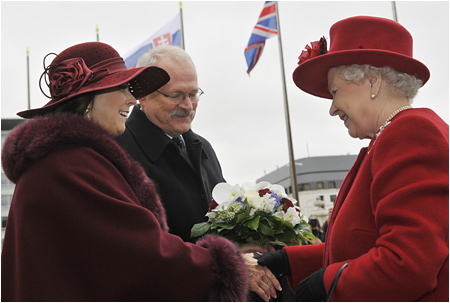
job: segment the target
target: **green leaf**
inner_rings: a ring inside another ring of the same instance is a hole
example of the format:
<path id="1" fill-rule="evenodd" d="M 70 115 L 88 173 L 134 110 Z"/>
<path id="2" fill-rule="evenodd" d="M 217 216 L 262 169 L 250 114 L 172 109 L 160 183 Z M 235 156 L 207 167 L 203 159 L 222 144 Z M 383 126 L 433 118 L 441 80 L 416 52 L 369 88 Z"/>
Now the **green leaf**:
<path id="1" fill-rule="evenodd" d="M 224 230 L 231 230 L 235 227 L 234 224 L 230 223 L 222 222 L 220 223 L 213 223 L 211 227 L 211 229 L 214 229 L 220 232 Z"/>
<path id="2" fill-rule="evenodd" d="M 292 223 L 288 221 L 284 221 L 283 219 L 283 224 L 291 229 L 294 227 Z"/>
<path id="3" fill-rule="evenodd" d="M 274 236 L 274 232 L 272 228 L 270 227 L 268 223 L 264 222 L 261 221 L 259 225 L 259 231 L 263 234 L 267 236 L 271 236 L 272 237 Z"/>
<path id="4" fill-rule="evenodd" d="M 246 224 L 248 227 L 249 228 L 256 231 L 258 228 L 259 224 L 260 216 L 257 216 L 255 217 L 251 220 L 247 222 L 246 223 Z"/>
<path id="5" fill-rule="evenodd" d="M 290 230 L 286 230 L 284 233 L 277 236 L 277 239 L 281 241 L 286 242 L 290 240 L 295 238 L 296 236 L 294 231 L 289 229 Z"/>
<path id="6" fill-rule="evenodd" d="M 241 213 L 236 216 L 237 220 L 236 222 L 239 223 L 243 221 L 248 218 L 248 213 L 244 212 Z"/>
<path id="7" fill-rule="evenodd" d="M 210 230 L 211 224 L 210 222 L 202 222 L 194 225 L 191 230 L 191 238 L 193 238 L 201 236 L 208 232 Z"/>
<path id="8" fill-rule="evenodd" d="M 276 222 L 280 222 L 280 223 L 284 221 L 280 218 L 275 216 L 273 216 L 272 215 L 271 220 Z"/>

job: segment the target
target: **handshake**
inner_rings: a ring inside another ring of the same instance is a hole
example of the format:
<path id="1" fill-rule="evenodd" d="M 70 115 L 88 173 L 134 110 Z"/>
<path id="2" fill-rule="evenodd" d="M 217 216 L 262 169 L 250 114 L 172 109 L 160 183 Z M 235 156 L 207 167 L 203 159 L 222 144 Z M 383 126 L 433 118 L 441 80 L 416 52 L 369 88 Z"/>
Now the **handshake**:
<path id="1" fill-rule="evenodd" d="M 257 251 L 252 251 L 245 245 L 241 249 L 249 271 L 250 281 L 250 290 L 259 295 L 263 300 L 268 301 L 272 298 L 277 298 L 276 290 L 282 291 L 280 283 L 277 278 L 284 276 L 289 276 L 291 272 L 288 255 L 286 251 L 282 249 L 280 250 L 270 251 L 263 254 Z M 308 302 L 321 301 L 325 299 L 327 294 L 324 286 L 323 279 L 325 268 L 322 268 L 300 282 L 296 288 L 295 295 L 296 301 Z"/>

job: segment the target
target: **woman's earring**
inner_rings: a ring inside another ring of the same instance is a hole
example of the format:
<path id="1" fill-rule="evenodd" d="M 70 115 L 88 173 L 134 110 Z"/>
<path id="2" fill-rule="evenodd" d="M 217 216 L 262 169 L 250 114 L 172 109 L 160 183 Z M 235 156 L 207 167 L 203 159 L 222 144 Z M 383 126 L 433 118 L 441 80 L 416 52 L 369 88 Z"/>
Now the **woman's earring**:
<path id="1" fill-rule="evenodd" d="M 369 96 L 373 99 L 374 99 L 376 95 L 373 93 Z"/>
<path id="2" fill-rule="evenodd" d="M 88 106 L 85 111 L 84 115 L 85 117 L 90 118 L 91 108 Z"/>

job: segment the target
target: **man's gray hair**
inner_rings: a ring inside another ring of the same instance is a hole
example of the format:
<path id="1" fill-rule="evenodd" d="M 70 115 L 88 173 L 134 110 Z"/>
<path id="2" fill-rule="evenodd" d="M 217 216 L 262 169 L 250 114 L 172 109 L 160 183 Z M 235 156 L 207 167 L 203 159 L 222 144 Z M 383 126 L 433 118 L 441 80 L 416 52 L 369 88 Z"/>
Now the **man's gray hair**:
<path id="1" fill-rule="evenodd" d="M 179 47 L 170 45 L 166 45 L 168 46 L 163 46 L 157 47 L 142 55 L 137 62 L 136 67 L 153 66 L 157 65 L 158 61 L 163 57 L 167 57 L 176 61 L 179 62 L 187 61 L 190 62 L 195 66 L 190 56 L 186 51 Z"/>
<path id="2" fill-rule="evenodd" d="M 413 99 L 416 95 L 419 89 L 419 88 L 423 86 L 423 82 L 414 76 L 401 72 L 396 71 L 389 67 L 380 68 L 369 65 L 347 65 L 347 66 L 338 66 L 340 77 L 345 80 L 351 81 L 357 84 L 361 84 L 365 78 L 371 78 L 376 75 L 381 75 L 382 79 L 388 84 L 392 94 L 407 97 L 411 104 Z"/>

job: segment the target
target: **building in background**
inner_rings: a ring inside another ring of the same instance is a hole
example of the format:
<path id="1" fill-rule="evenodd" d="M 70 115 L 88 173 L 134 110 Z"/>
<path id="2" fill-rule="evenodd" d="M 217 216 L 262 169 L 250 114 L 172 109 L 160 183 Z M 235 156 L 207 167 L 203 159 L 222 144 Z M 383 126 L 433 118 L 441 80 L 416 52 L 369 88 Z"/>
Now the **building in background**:
<path id="1" fill-rule="evenodd" d="M 15 186 L 6 176 L 3 170 L 3 165 L 1 171 L 1 211 L 2 219 L 1 240 L 2 246 L 5 232 L 6 224 L 8 215 Z M 6 137 L 13 128 L 18 125 L 25 121 L 24 119 L 1 119 L 1 144 L 2 148 Z"/>
<path id="2" fill-rule="evenodd" d="M 295 160 L 297 180 L 299 193 L 298 194 L 300 206 L 302 213 L 310 219 L 317 218 L 322 226 L 328 219 L 328 210 L 333 207 L 336 197 L 346 175 L 356 160 L 357 155 L 345 155 L 343 156 L 333 156 L 311 157 L 299 159 Z M 278 184 L 284 187 L 287 194 L 292 196 L 292 192 L 290 174 L 290 164 L 287 164 L 258 179 L 257 182 L 267 181 L 272 184 Z"/>

